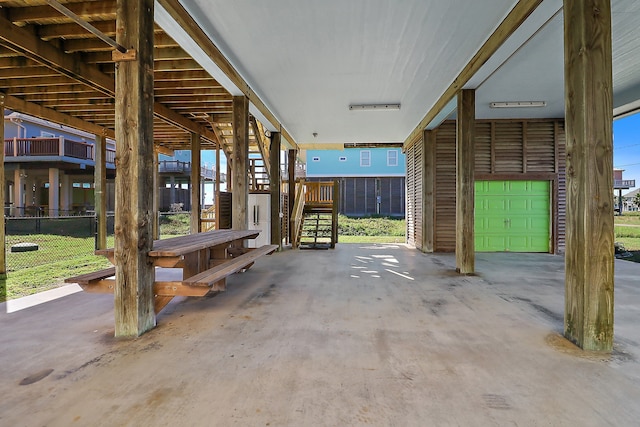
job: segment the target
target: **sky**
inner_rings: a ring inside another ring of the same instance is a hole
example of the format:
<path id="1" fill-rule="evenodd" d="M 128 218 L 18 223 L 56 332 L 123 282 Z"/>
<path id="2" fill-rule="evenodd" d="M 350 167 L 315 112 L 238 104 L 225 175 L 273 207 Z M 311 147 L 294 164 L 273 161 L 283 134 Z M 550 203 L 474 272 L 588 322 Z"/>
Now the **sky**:
<path id="1" fill-rule="evenodd" d="M 623 179 L 627 180 L 631 179 L 635 179 L 636 183 L 636 188 L 640 187 L 640 113 L 613 121 L 613 131 L 614 147 L 613 149 L 614 159 L 613 163 L 615 168 L 623 169 Z M 634 189 L 623 190 L 623 194 Z"/>

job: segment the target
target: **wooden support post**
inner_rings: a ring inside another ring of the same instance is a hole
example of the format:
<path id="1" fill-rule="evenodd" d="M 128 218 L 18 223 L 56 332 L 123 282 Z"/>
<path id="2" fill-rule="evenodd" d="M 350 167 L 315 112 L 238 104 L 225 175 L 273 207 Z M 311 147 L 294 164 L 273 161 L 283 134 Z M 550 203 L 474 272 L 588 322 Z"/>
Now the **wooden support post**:
<path id="1" fill-rule="evenodd" d="M 424 167 L 422 175 L 423 180 L 422 185 L 423 192 L 422 199 L 423 203 L 422 210 L 422 234 L 422 252 L 434 252 L 435 238 L 435 209 L 436 205 L 435 194 L 435 176 L 436 154 L 436 131 L 426 129 L 423 133 L 423 163 Z"/>
<path id="2" fill-rule="evenodd" d="M 106 138 L 102 135 L 95 135 L 95 141 L 94 152 L 95 156 L 94 163 L 94 199 L 97 233 L 95 245 L 96 249 L 107 249 L 107 227 L 106 204 Z"/>
<path id="3" fill-rule="evenodd" d="M 281 213 L 281 170 L 280 163 L 281 141 L 281 134 L 278 132 L 272 132 L 271 137 L 271 142 L 269 148 L 270 172 L 270 179 L 269 183 L 271 199 L 270 201 L 271 213 L 271 244 L 277 244 L 280 250 L 282 246 Z"/>
<path id="4" fill-rule="evenodd" d="M 244 96 L 233 96 L 233 141 L 232 164 L 233 187 L 232 194 L 232 229 L 239 230 L 243 230 L 248 229 L 248 153 L 249 131 L 249 119 L 248 98 Z"/>
<path id="5" fill-rule="evenodd" d="M 59 212 L 60 180 L 60 172 L 58 168 L 52 168 L 54 167 L 48 169 L 49 175 L 48 204 L 48 211 L 44 213 L 46 216 L 55 217 L 59 216 Z"/>
<path id="6" fill-rule="evenodd" d="M 565 336 L 585 350 L 600 351 L 611 351 L 613 346 L 614 298 L 614 231 L 613 202 L 612 72 L 611 7 L 610 0 L 564 0 L 565 85 L 567 199 L 565 273 Z"/>
<path id="7" fill-rule="evenodd" d="M 156 240 L 160 238 L 159 210 L 160 200 L 160 191 L 159 187 L 160 183 L 159 164 L 159 153 L 156 151 L 154 151 L 153 156 L 153 218 L 152 229 L 153 239 Z M 156 314 L 160 311 L 156 309 Z"/>
<path id="8" fill-rule="evenodd" d="M 297 150 L 291 148 L 288 152 L 288 219 L 290 223 L 293 213 L 293 209 L 295 201 L 295 166 L 297 154 Z M 294 233 L 293 227 L 289 226 L 289 243 L 290 241 L 293 245 Z"/>
<path id="9" fill-rule="evenodd" d="M 201 178 L 201 142 L 200 135 L 191 132 L 191 180 L 190 193 L 191 201 L 190 232 L 192 235 L 201 231 L 201 188 L 200 184 Z"/>
<path id="10" fill-rule="evenodd" d="M 216 153 L 215 178 L 215 229 L 220 229 L 220 182 L 221 178 L 220 167 L 220 163 L 222 153 L 222 149 L 220 144 L 218 141 Z"/>
<path id="11" fill-rule="evenodd" d="M 458 92 L 458 110 L 456 142 L 456 270 L 462 274 L 473 274 L 475 257 L 474 246 L 474 173 L 475 151 L 474 147 L 475 131 L 475 90 L 465 90 Z"/>
<path id="12" fill-rule="evenodd" d="M 0 228 L 0 281 L 6 279 L 6 256 L 5 233 L 5 218 L 6 212 L 4 207 L 5 205 L 6 194 L 5 187 L 5 167 L 4 163 L 5 157 L 4 151 L 5 147 L 4 138 L 4 113 L 5 95 L 0 92 L 0 116 L 3 118 L 0 124 L 0 134 L 2 137 L 2 142 L 0 146 L 0 207 L 2 207 L 2 212 Z M 0 302 L 6 300 L 6 282 L 0 282 Z"/>
<path id="13" fill-rule="evenodd" d="M 135 60 L 118 62 L 116 66 L 116 92 L 115 101 L 116 159 L 117 166 L 116 183 L 115 239 L 114 256 L 116 270 L 115 305 L 115 336 L 120 337 L 136 337 L 155 326 L 154 295 L 153 289 L 154 269 L 147 254 L 152 247 L 153 141 L 153 78 L 154 0 L 118 0 L 116 10 L 116 34 L 118 43 L 137 53 Z"/>

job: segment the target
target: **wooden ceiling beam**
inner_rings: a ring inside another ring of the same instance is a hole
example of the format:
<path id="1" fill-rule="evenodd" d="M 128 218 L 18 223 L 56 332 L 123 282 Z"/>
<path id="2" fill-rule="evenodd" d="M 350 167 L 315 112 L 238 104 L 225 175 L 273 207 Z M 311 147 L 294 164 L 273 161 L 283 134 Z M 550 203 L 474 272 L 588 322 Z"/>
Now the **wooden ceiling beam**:
<path id="1" fill-rule="evenodd" d="M 45 25 L 41 26 L 37 30 L 38 37 L 44 40 L 49 40 L 59 38 L 68 39 L 95 38 L 95 35 L 94 35 L 74 22 L 72 23 Z M 115 20 L 110 21 L 92 22 L 91 25 L 106 35 L 111 37 L 115 37 Z"/>
<path id="2" fill-rule="evenodd" d="M 190 60 L 191 58 L 182 48 L 178 47 L 160 48 L 156 47 L 154 50 L 154 62 L 177 60 Z M 81 54 L 85 63 L 91 64 L 104 63 L 113 63 L 111 52 L 89 52 Z"/>
<path id="3" fill-rule="evenodd" d="M 406 139 L 403 144 L 405 150 L 421 138 L 424 130 L 429 124 L 474 75 L 491 57 L 498 49 L 534 11 L 543 0 L 519 0 L 512 10 L 480 48 L 436 102 Z"/>
<path id="4" fill-rule="evenodd" d="M 27 66 L 11 68 L 0 68 L 0 79 L 26 79 L 34 77 L 59 76 L 59 73 L 46 67 L 40 66 L 38 63 L 38 66 L 32 66 L 34 67 Z"/>
<path id="5" fill-rule="evenodd" d="M 36 23 L 40 24 L 62 22 L 70 20 L 47 4 L 42 6 L 17 7 L 9 9 L 7 14 L 10 21 L 14 23 Z M 116 10 L 116 0 L 105 0 L 101 1 L 70 3 L 64 3 L 67 8 L 83 19 L 95 21 L 99 16 L 100 20 L 115 20 Z"/>
<path id="6" fill-rule="evenodd" d="M 37 104 L 27 102 L 19 98 L 9 95 L 5 95 L 5 107 L 12 110 L 17 111 L 36 117 L 56 123 L 68 126 L 94 134 L 101 135 L 111 138 L 115 138 L 115 133 L 113 129 L 106 128 L 84 120 L 65 114 L 56 111 Z"/>
<path id="7" fill-rule="evenodd" d="M 39 39 L 31 32 L 26 29 L 17 27 L 4 18 L 0 17 L 0 42 L 7 44 L 13 49 L 18 51 L 27 57 L 43 64 L 59 72 L 65 76 L 83 83 L 110 96 L 115 96 L 115 83 L 114 79 L 103 73 L 94 66 L 83 63 L 77 55 L 65 54 L 50 44 Z M 176 112 L 161 104 L 154 103 L 154 112 L 167 121 L 186 130 L 192 131 L 211 138 L 215 138 L 207 128 L 202 125 L 193 122 Z M 41 83 L 50 85 L 52 78 L 48 78 L 47 82 Z M 25 79 L 27 81 L 36 79 Z"/>
<path id="8" fill-rule="evenodd" d="M 191 96 L 187 95 L 179 96 L 178 95 L 172 96 L 164 96 L 156 94 L 156 101 L 167 105 L 177 103 L 187 103 L 191 104 L 196 103 L 221 103 L 226 102 L 230 105 L 232 98 L 230 95 L 222 94 L 196 95 Z"/>
<path id="9" fill-rule="evenodd" d="M 79 39 L 63 40 L 63 49 L 66 53 L 85 52 L 108 51 L 113 51 L 113 47 L 98 38 L 92 38 L 88 39 Z M 154 35 L 154 42 L 156 46 L 160 48 L 179 47 L 179 46 L 174 40 L 164 33 Z"/>
<path id="10" fill-rule="evenodd" d="M 0 69 L 14 68 L 31 67 L 42 66 L 37 62 L 16 54 L 16 56 L 10 57 L 0 57 Z"/>
<path id="11" fill-rule="evenodd" d="M 3 90 L 8 94 L 16 96 L 36 95 L 45 94 L 66 94 L 78 92 L 79 93 L 85 92 L 93 90 L 91 87 L 80 84 L 71 84 L 69 85 L 35 86 L 13 86 Z M 111 96 L 101 92 L 97 92 L 104 96 Z"/>

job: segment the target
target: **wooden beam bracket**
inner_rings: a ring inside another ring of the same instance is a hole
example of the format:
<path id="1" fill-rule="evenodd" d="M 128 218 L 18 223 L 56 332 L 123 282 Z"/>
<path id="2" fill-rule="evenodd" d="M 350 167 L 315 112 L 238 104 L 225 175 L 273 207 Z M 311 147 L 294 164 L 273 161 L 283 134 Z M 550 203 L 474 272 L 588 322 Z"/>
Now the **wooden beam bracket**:
<path id="1" fill-rule="evenodd" d="M 117 50 L 112 51 L 112 58 L 114 62 L 118 62 L 133 61 L 137 60 L 138 56 L 137 51 L 134 49 L 128 49 L 125 53 L 121 52 Z"/>

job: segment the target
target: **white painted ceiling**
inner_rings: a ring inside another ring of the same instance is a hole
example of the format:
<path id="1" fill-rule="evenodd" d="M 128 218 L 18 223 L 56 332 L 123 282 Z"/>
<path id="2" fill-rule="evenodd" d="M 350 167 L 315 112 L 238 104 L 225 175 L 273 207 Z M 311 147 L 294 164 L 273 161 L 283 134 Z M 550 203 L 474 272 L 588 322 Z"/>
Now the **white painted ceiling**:
<path id="1" fill-rule="evenodd" d="M 249 0 L 180 0 L 184 6 L 281 122 L 299 143 L 392 142 L 404 141 L 453 80 L 517 2 L 513 0 Z M 537 10 L 464 87 L 476 89 L 477 118 L 560 117 L 564 116 L 563 85 L 562 0 L 544 0 Z M 625 113 L 640 99 L 640 0 L 612 0 L 614 52 L 614 104 L 616 113 Z M 520 109 L 489 109 L 490 101 L 547 101 L 547 107 Z M 401 103 L 400 111 L 349 111 L 349 104 Z"/>

